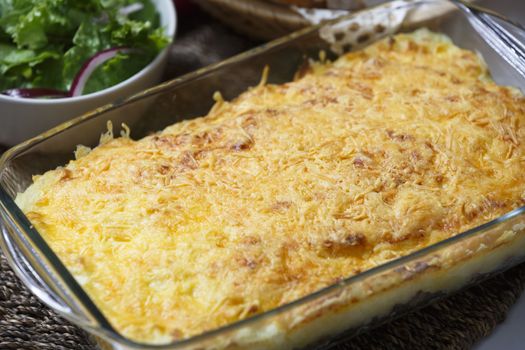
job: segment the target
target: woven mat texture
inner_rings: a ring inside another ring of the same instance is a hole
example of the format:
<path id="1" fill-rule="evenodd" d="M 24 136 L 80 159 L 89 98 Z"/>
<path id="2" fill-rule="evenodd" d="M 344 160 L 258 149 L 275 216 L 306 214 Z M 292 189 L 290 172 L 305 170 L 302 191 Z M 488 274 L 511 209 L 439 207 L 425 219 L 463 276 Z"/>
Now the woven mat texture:
<path id="1" fill-rule="evenodd" d="M 505 315 L 519 297 L 525 286 L 525 263 L 498 275 L 486 281 L 455 294 L 353 338 L 340 344 L 334 345 L 333 350 L 375 349 L 467 349 L 487 335 L 500 323 L 505 319 Z M 0 350 L 14 349 L 33 350 L 47 349 L 52 350 L 99 350 L 94 341 L 83 331 L 57 316 L 54 312 L 42 305 L 22 284 L 9 267 L 0 252 Z M 240 52 L 258 44 L 231 32 L 199 11 L 191 13 L 191 17 L 181 18 L 177 41 L 171 51 L 170 63 L 164 78 L 168 79 Z M 5 149 L 0 146 L 0 153 Z"/>

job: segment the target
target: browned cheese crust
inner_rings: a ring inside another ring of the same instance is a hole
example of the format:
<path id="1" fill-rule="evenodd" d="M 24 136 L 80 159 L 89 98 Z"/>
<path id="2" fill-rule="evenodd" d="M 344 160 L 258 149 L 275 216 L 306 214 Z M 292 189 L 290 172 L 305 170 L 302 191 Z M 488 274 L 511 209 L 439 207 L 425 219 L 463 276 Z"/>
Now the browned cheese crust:
<path id="1" fill-rule="evenodd" d="M 423 30 L 388 38 L 358 52 L 348 53 L 333 63 L 314 63 L 306 74 L 290 84 L 256 86 L 230 102 L 219 101 L 206 117 L 178 123 L 159 133 L 137 141 L 122 137 L 110 140 L 66 166 L 35 177 L 35 183 L 16 199 L 27 216 L 119 331 L 135 340 L 163 342 L 190 336 L 275 308 L 333 283 L 476 226 L 524 204 L 525 176 L 525 100 L 519 91 L 494 84 L 477 54 L 454 47 L 446 37 Z"/>

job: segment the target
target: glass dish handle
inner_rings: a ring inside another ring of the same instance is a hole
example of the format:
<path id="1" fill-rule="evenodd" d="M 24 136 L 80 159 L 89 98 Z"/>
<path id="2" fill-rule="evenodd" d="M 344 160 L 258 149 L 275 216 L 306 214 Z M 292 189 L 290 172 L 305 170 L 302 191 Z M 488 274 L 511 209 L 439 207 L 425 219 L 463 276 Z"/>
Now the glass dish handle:
<path id="1" fill-rule="evenodd" d="M 497 21 L 500 21 L 509 25 L 525 37 L 525 30 L 522 25 L 511 20 L 503 15 L 488 9 L 472 4 L 468 3 L 463 0 L 449 0 L 453 3 L 462 11 L 466 14 L 466 16 L 475 29 L 486 41 L 498 53 L 523 76 L 525 77 L 525 45 L 514 35 Z"/>
<path id="2" fill-rule="evenodd" d="M 88 324 L 90 323 L 84 315 L 80 315 L 72 308 L 68 304 L 65 300 L 52 290 L 48 286 L 16 245 L 5 227 L 2 227 L 2 234 L 3 242 L 6 246 L 4 252 L 6 258 L 17 275 L 30 290 L 35 295 L 45 304 L 69 320 L 82 324 Z"/>

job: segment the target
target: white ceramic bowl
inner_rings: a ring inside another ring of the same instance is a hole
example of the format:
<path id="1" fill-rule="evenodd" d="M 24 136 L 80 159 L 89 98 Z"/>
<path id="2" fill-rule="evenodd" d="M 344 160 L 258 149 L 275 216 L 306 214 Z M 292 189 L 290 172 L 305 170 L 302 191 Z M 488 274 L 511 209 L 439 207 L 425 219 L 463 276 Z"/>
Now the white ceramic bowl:
<path id="1" fill-rule="evenodd" d="M 141 91 L 158 83 L 162 77 L 168 56 L 168 49 L 166 48 L 149 64 L 139 72 L 123 82 L 103 90 L 83 96 L 45 100 L 41 99 L 16 98 L 0 95 L 0 144 L 11 146 L 21 142 L 65 121 L 101 106 Z M 152 0 L 159 12 L 161 24 L 165 29 L 168 36 L 174 38 L 177 23 L 175 8 L 172 0 Z"/>

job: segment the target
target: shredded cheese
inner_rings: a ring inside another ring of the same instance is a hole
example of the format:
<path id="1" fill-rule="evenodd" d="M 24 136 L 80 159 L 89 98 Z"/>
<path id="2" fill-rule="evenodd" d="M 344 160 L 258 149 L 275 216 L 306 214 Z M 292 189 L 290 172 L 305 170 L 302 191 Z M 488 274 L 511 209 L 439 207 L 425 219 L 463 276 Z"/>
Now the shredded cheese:
<path id="1" fill-rule="evenodd" d="M 517 90 L 496 85 L 489 77 L 486 67 L 475 53 L 457 48 L 445 36 L 421 30 L 411 34 L 400 34 L 374 44 L 362 51 L 346 54 L 333 63 L 315 63 L 295 81 L 280 85 L 265 84 L 266 72 L 260 84 L 230 102 L 215 94 L 216 105 L 207 116 L 177 123 L 154 135 L 135 141 L 126 136 L 114 139 L 110 125 L 98 148 L 80 151 L 82 157 L 34 179 L 34 184 L 16 198 L 19 206 L 118 330 L 132 339 L 159 343 L 184 338 L 275 308 L 335 282 L 498 217 L 525 202 L 525 99 Z"/>

